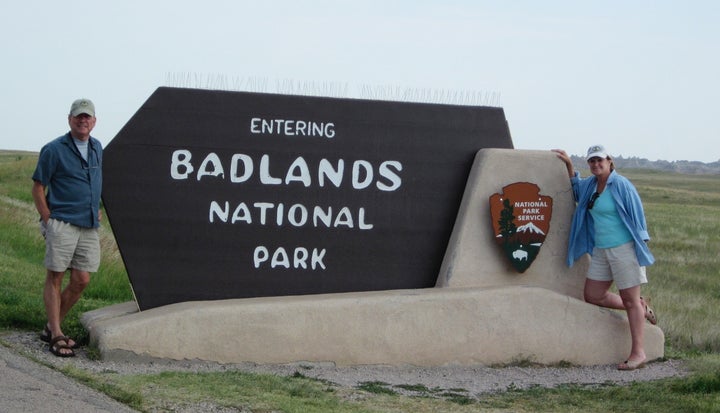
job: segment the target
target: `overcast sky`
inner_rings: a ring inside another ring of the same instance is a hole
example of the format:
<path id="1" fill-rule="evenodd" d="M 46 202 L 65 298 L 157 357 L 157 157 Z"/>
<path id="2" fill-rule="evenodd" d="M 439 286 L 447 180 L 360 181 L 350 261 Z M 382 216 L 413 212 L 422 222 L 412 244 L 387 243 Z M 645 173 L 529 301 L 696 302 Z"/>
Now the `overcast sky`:
<path id="1" fill-rule="evenodd" d="M 246 88 L 250 90 L 262 83 L 265 92 L 287 91 L 287 85 L 310 84 L 315 93 L 330 89 L 346 97 L 366 97 L 360 92 L 370 86 L 378 98 L 393 96 L 392 90 L 409 90 L 424 101 L 431 91 L 474 97 L 473 103 L 503 106 L 516 149 L 562 149 L 582 155 L 590 144 L 603 143 L 613 155 L 636 156 L 650 159 L 720 161 L 720 1 L 551 1 L 389 1 L 240 1 L 137 1 L 76 3 L 32 0 L 0 4 L 0 39 L 2 53 L 0 149 L 39 150 L 44 143 L 66 132 L 69 107 L 74 98 L 87 97 L 96 103 L 98 122 L 93 134 L 106 145 L 158 86 Z"/>

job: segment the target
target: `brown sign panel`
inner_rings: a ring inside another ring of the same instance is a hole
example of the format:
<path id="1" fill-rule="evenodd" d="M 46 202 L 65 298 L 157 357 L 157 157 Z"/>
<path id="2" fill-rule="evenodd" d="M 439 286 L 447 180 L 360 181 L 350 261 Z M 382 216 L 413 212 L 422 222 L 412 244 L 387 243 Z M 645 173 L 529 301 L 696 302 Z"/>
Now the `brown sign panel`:
<path id="1" fill-rule="evenodd" d="M 496 242 L 501 246 L 504 253 L 518 272 L 522 273 L 527 270 L 538 254 L 549 230 L 552 208 L 552 197 L 540 195 L 540 188 L 534 183 L 520 182 L 505 186 L 502 193 L 493 194 L 490 198 L 490 206 L 492 222 Z"/>
<path id="2" fill-rule="evenodd" d="M 436 280 L 476 151 L 485 148 L 512 148 L 512 144 L 502 108 L 496 108 L 167 88 L 159 88 L 115 137 L 104 152 L 104 203 L 140 309 L 145 309 L 182 301 L 433 287 Z"/>

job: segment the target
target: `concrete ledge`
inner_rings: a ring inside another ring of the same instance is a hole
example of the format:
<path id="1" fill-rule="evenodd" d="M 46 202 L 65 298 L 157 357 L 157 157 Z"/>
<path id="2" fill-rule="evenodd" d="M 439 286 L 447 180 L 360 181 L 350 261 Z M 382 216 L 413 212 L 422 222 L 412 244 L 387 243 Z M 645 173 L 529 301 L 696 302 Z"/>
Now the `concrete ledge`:
<path id="1" fill-rule="evenodd" d="M 132 301 L 130 302 L 122 303 L 109 306 L 85 313 L 81 317 L 81 323 L 86 326 L 93 325 L 102 320 L 111 319 L 139 312 L 139 308 L 136 302 Z"/>
<path id="2" fill-rule="evenodd" d="M 86 313 L 81 320 L 90 333 L 91 341 L 106 359 L 126 358 L 130 356 L 173 359 L 193 359 L 226 363 L 253 362 L 257 363 L 332 362 L 341 365 L 373 364 L 434 366 L 454 364 L 465 365 L 479 364 L 486 365 L 525 360 L 548 364 L 564 361 L 579 365 L 619 363 L 627 357 L 630 347 L 630 334 L 624 313 L 607 310 L 543 288 L 514 286 L 494 288 L 442 288 L 286 297 L 279 297 L 180 303 L 141 312 L 128 313 L 132 306 L 126 305 Z M 650 360 L 663 357 L 664 336 L 659 328 L 646 323 L 645 334 L 646 352 Z"/>

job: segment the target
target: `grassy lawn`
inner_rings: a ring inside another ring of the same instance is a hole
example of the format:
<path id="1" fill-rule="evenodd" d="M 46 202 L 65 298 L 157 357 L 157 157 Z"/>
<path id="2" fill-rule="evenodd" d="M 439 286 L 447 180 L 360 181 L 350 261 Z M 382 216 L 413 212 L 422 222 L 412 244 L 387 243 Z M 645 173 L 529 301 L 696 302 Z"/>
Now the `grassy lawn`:
<path id="1" fill-rule="evenodd" d="M 171 411 L 180 405 L 194 406 L 210 403 L 218 406 L 256 412 L 478 412 L 596 412 L 619 411 L 659 412 L 720 412 L 720 176 L 696 176 L 636 170 L 619 171 L 635 183 L 644 201 L 652 240 L 650 244 L 658 262 L 647 271 L 650 282 L 642 291 L 649 297 L 660 318 L 660 326 L 666 334 L 666 356 L 687 360 L 694 373 L 689 377 L 623 386 L 608 384 L 592 388 L 578 385 L 549 389 L 511 390 L 497 394 L 470 397 L 461 390 L 439 392 L 435 389 L 424 389 L 418 397 L 402 396 L 387 386 L 369 383 L 357 389 L 341 388 L 297 374 L 291 378 L 231 371 L 198 374 L 174 373 L 123 375 L 111 372 L 93 373 L 66 367 L 63 372 L 141 411 Z M 0 283 L 0 329 L 38 331 L 44 322 L 42 287 L 44 282 L 43 243 L 38 231 L 38 219 L 30 196 L 31 176 L 37 154 L 0 151 Z M 103 261 L 83 297 L 67 319 L 65 333 L 82 338 L 88 336 L 78 321 L 80 313 L 132 299 L 132 292 L 109 227 L 102 227 Z"/>

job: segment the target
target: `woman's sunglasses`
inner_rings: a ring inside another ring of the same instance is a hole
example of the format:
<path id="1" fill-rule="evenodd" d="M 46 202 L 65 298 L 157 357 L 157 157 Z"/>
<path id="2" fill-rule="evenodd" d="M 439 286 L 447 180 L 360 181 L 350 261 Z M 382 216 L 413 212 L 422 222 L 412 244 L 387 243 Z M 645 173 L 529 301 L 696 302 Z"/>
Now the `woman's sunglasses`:
<path id="1" fill-rule="evenodd" d="M 595 202 L 600 195 L 600 193 L 599 192 L 595 192 L 588 203 L 587 209 L 589 210 L 592 209 L 595 203 Z"/>

